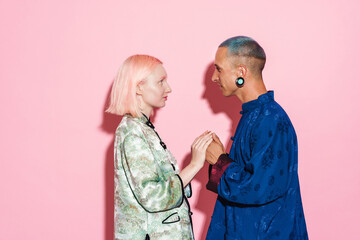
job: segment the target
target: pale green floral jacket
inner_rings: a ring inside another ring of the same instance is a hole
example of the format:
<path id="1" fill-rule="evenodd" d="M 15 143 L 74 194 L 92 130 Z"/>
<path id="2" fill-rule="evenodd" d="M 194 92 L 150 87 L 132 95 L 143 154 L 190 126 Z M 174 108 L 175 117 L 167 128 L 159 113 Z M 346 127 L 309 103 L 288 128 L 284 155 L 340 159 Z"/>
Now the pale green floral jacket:
<path id="1" fill-rule="evenodd" d="M 116 131 L 114 150 L 115 185 L 114 228 L 114 236 L 116 240 L 123 240 L 127 239 L 136 240 L 144 240 L 147 234 L 153 240 L 170 240 L 193 239 L 193 234 L 189 207 L 186 197 L 190 197 L 191 193 L 191 189 L 188 185 L 184 190 L 181 178 L 177 175 L 179 171 L 176 160 L 172 154 L 160 144 L 160 140 L 155 131 L 151 127 L 147 125 L 148 121 L 146 117 L 136 118 L 126 114 L 123 118 Z"/>

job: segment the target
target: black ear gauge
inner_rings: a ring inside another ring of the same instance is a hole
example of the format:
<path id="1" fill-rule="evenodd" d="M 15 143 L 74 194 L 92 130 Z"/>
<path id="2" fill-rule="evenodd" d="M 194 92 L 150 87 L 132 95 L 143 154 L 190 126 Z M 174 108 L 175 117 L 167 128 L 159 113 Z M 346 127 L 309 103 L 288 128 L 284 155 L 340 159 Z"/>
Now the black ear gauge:
<path id="1" fill-rule="evenodd" d="M 240 77 L 236 79 L 236 84 L 238 88 L 239 88 L 243 87 L 244 83 L 245 83 L 244 78 Z"/>

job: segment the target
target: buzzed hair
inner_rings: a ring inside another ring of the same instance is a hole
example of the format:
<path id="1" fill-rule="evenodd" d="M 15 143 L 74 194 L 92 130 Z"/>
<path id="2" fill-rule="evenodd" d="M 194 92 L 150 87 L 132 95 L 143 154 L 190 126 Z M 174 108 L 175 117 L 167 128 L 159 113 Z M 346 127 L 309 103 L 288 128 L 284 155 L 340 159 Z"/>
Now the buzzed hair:
<path id="1" fill-rule="evenodd" d="M 265 65 L 266 59 L 266 55 L 264 50 L 263 49 L 256 41 L 249 37 L 243 36 L 237 36 L 228 39 L 223 42 L 218 46 L 220 47 L 224 47 L 228 48 L 227 55 L 227 56 L 232 57 L 247 57 L 254 58 L 258 60 L 251 64 L 251 68 L 257 72 L 261 74 L 262 71 Z"/>

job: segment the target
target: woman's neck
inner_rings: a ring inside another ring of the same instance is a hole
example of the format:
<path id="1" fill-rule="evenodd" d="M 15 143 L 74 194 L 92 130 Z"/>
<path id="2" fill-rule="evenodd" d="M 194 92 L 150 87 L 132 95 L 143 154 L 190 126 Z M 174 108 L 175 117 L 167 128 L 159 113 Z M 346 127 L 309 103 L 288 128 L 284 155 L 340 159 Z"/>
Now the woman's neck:
<path id="1" fill-rule="evenodd" d="M 150 118 L 151 114 L 152 114 L 153 110 L 152 108 L 144 108 L 146 109 L 142 109 L 141 112 L 146 115 L 147 118 Z"/>

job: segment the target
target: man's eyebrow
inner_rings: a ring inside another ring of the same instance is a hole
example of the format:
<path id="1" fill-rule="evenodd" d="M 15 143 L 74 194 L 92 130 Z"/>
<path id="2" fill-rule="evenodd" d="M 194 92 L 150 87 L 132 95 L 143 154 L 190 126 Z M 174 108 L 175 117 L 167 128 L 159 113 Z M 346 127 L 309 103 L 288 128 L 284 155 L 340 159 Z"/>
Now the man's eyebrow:
<path id="1" fill-rule="evenodd" d="M 217 69 L 222 69 L 216 64 L 214 64 Z"/>

